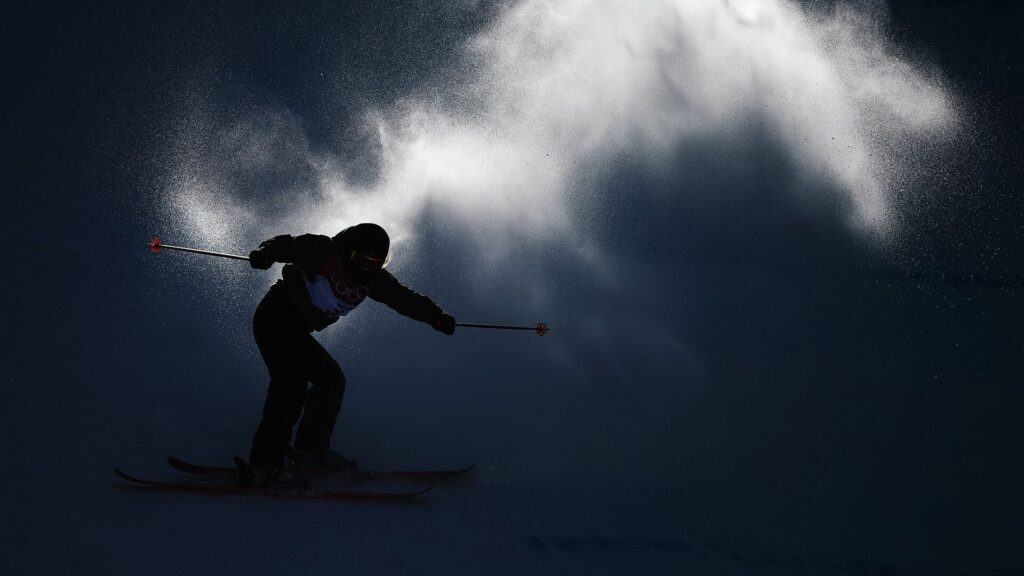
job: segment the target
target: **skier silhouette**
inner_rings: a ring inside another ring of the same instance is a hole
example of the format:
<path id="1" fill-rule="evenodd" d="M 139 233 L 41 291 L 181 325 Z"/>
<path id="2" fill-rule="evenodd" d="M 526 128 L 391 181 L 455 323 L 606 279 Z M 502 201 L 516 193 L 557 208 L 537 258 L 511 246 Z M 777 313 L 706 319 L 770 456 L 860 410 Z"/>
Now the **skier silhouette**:
<path id="1" fill-rule="evenodd" d="M 268 269 L 275 262 L 285 263 L 281 278 L 271 288 L 258 306 L 253 319 L 254 336 L 270 375 L 270 382 L 260 424 L 254 436 L 249 464 L 242 482 L 256 486 L 307 487 L 309 482 L 283 466 L 287 456 L 293 469 L 352 469 L 356 464 L 330 448 L 330 441 L 345 390 L 345 376 L 337 362 L 312 336 L 313 331 L 320 331 L 350 312 L 367 297 L 387 305 L 401 314 L 427 323 L 449 336 L 455 331 L 455 319 L 427 297 L 401 284 L 384 266 L 388 261 L 390 240 L 385 230 L 377 224 L 361 223 L 345 229 L 332 238 L 324 235 L 277 236 L 260 244 L 248 257 L 253 268 Z M 303 415 L 291 449 L 289 443 L 299 415 Z"/>

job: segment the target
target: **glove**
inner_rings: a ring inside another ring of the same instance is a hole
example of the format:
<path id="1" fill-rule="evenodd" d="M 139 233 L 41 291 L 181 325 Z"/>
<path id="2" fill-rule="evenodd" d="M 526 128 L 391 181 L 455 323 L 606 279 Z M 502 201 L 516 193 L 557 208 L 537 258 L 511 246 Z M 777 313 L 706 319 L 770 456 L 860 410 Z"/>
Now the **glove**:
<path id="1" fill-rule="evenodd" d="M 266 249 L 260 248 L 249 253 L 249 260 L 251 267 L 255 269 L 266 270 L 270 268 L 273 265 L 274 261 L 272 257 Z"/>
<path id="2" fill-rule="evenodd" d="M 454 335 L 455 327 L 456 322 L 454 317 L 447 313 L 443 313 L 433 322 L 432 326 L 437 330 L 447 335 Z"/>

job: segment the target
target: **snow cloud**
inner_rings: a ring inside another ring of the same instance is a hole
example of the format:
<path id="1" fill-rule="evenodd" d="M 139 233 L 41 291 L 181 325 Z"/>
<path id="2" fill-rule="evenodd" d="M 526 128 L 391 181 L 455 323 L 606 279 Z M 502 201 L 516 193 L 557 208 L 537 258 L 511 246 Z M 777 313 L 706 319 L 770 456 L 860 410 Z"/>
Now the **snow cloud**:
<path id="1" fill-rule="evenodd" d="M 346 174 L 342 160 L 312 149 L 297 117 L 266 109 L 228 124 L 193 119 L 178 143 L 177 163 L 168 184 L 171 209 L 183 232 L 208 245 L 219 245 L 228 236 L 257 240 L 270 232 L 304 230 L 332 233 L 354 222 L 372 220 L 384 224 L 400 243 L 415 241 L 417 218 L 428 208 L 440 209 L 488 250 L 517 236 L 539 243 L 555 235 L 578 234 L 578 216 L 595 194 L 617 193 L 591 184 L 623 155 L 638 154 L 654 167 L 672 161 L 674 150 L 690 141 L 748 138 L 754 127 L 770 132 L 804 180 L 821 184 L 810 188 L 842 196 L 851 228 L 883 237 L 892 234 L 891 193 L 908 171 L 907 152 L 957 129 L 956 102 L 940 80 L 901 55 L 883 33 L 884 10 L 844 7 L 815 12 L 789 0 L 648 0 L 640 2 L 589 0 L 523 0 L 502 11 L 490 25 L 468 40 L 449 68 L 399 102 L 378 103 L 364 119 L 377 143 L 374 178 L 358 179 Z M 736 157 L 725 164 L 752 161 Z"/>

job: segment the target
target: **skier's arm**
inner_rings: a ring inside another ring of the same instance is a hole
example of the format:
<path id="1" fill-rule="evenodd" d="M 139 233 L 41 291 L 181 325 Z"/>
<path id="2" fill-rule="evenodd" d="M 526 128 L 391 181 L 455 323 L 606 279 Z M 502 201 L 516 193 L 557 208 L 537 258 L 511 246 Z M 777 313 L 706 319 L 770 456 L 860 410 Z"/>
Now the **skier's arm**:
<path id="1" fill-rule="evenodd" d="M 417 292 L 403 285 L 389 272 L 385 270 L 381 270 L 371 286 L 369 296 L 373 299 L 386 305 L 403 315 L 429 324 L 440 331 L 450 334 L 454 332 L 455 322 L 453 317 L 445 312 L 428 297 Z"/>
<path id="2" fill-rule="evenodd" d="M 291 235 L 278 235 L 261 243 L 257 249 L 250 252 L 249 257 L 250 264 L 253 268 L 262 269 L 269 269 L 274 262 L 290 262 L 293 239 Z"/>
<path id="3" fill-rule="evenodd" d="M 255 268 L 268 269 L 274 262 L 289 263 L 294 263 L 310 271 L 315 267 L 315 263 L 331 252 L 332 246 L 330 238 L 322 235 L 305 234 L 295 237 L 288 235 L 279 235 L 265 241 L 259 245 L 258 249 L 250 253 L 250 263 Z"/>

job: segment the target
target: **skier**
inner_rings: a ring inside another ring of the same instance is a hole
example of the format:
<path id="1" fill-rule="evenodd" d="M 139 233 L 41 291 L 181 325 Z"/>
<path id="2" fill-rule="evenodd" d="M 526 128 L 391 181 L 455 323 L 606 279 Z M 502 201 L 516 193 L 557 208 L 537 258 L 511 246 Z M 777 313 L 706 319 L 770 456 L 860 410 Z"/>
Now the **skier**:
<path id="1" fill-rule="evenodd" d="M 248 469 L 242 481 L 247 485 L 305 488 L 309 481 L 285 469 L 284 462 L 288 457 L 292 469 L 351 469 L 356 465 L 330 448 L 330 440 L 342 402 L 346 381 L 340 366 L 312 336 L 312 331 L 320 331 L 350 312 L 367 297 L 387 305 L 401 314 L 427 323 L 444 334 L 453 335 L 456 321 L 430 299 L 401 284 L 384 266 L 388 260 L 390 240 L 385 230 L 377 224 L 361 223 L 345 229 L 333 237 L 309 234 L 297 236 L 281 235 L 261 243 L 248 257 L 253 268 L 266 270 L 275 262 L 285 263 L 281 278 L 271 288 L 258 306 L 253 319 L 254 336 L 270 375 L 270 382 L 260 424 L 254 436 Z M 302 416 L 292 449 L 288 445 L 301 412 Z"/>

